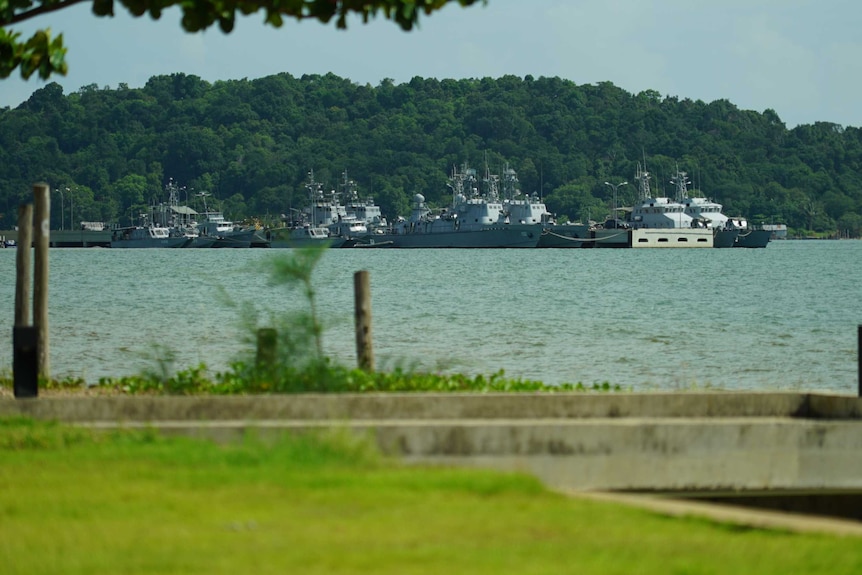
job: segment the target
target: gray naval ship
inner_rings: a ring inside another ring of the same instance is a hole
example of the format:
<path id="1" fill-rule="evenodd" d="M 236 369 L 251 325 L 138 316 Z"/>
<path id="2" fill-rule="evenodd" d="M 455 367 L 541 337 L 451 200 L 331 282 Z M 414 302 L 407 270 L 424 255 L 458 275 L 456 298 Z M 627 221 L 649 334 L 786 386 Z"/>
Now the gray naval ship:
<path id="1" fill-rule="evenodd" d="M 763 248 L 767 246 L 771 238 L 771 232 L 750 224 L 744 217 L 729 217 L 722 213 L 722 205 L 703 197 L 690 197 L 688 193 L 688 181 L 686 172 L 678 170 L 671 181 L 675 185 L 677 194 L 676 201 L 683 205 L 686 213 L 693 218 L 706 222 L 707 227 L 713 230 L 714 236 L 714 247 L 724 248 L 734 247 Z"/>
<path id="2" fill-rule="evenodd" d="M 486 178 L 486 190 L 482 194 L 475 170 L 464 165 L 461 171 L 453 169 L 448 186 L 452 191 L 451 205 L 435 214 L 426 206 L 424 196 L 418 193 L 414 196 L 412 212 L 409 218 L 400 218 L 390 227 L 357 239 L 355 247 L 430 248 L 536 248 L 541 235 L 541 227 L 531 224 L 513 222 L 504 206 L 494 181 Z"/>

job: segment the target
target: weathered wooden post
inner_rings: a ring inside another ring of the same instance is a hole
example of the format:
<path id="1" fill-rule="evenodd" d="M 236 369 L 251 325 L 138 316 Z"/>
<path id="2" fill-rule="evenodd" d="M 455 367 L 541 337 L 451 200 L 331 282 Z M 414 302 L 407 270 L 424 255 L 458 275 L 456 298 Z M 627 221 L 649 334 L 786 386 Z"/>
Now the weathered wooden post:
<path id="1" fill-rule="evenodd" d="M 15 398 L 29 398 L 38 396 L 38 381 L 39 377 L 38 362 L 39 355 L 38 336 L 38 329 L 34 326 L 14 326 L 13 331 L 13 393 Z"/>
<path id="2" fill-rule="evenodd" d="M 33 204 L 21 204 L 18 213 L 18 242 L 16 252 L 16 285 L 13 336 L 13 394 L 17 398 L 38 396 L 38 338 L 37 329 L 31 325 L 30 311 L 31 269 Z"/>
<path id="3" fill-rule="evenodd" d="M 16 284 L 14 326 L 26 326 L 31 325 L 30 310 L 30 297 L 31 283 L 30 279 L 31 267 L 33 204 L 21 204 L 18 211 L 18 232 L 16 258 Z"/>
<path id="4" fill-rule="evenodd" d="M 372 320 L 369 272 L 364 270 L 354 273 L 355 319 L 356 341 L 358 368 L 371 372 L 375 370 L 372 340 L 371 322 Z"/>
<path id="5" fill-rule="evenodd" d="M 35 251 L 33 310 L 34 316 L 34 324 L 38 331 L 38 344 L 39 372 L 41 377 L 46 379 L 50 377 L 49 335 L 48 312 L 48 277 L 49 273 L 48 256 L 50 237 L 50 189 L 47 183 L 38 183 L 33 186 L 35 208 L 34 217 L 34 239 L 33 243 Z"/>

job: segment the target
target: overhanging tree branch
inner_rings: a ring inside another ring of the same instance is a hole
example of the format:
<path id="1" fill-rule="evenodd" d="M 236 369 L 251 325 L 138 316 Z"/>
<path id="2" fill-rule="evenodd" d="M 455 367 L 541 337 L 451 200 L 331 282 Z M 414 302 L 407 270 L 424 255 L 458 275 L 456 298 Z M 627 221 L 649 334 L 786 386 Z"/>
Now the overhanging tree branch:
<path id="1" fill-rule="evenodd" d="M 347 29 L 347 16 L 352 13 L 360 15 L 364 24 L 380 13 L 408 32 L 418 25 L 420 13 L 428 15 L 450 3 L 456 2 L 464 7 L 480 2 L 486 4 L 489 0 L 119 0 L 132 16 L 139 17 L 147 13 L 154 19 L 159 19 L 164 10 L 176 6 L 182 11 L 181 26 L 188 32 L 202 31 L 216 23 L 226 35 L 233 30 L 237 14 L 246 15 L 265 11 L 264 23 L 277 28 L 281 27 L 285 18 L 300 20 L 314 19 L 326 24 L 335 16 L 337 29 Z M 65 59 L 66 49 L 62 41 L 62 33 L 52 40 L 50 30 L 39 30 L 25 42 L 19 42 L 20 34 L 7 28 L 12 25 L 83 2 L 92 2 L 94 16 L 113 16 L 115 0 L 0 0 L 0 78 L 6 78 L 18 67 L 24 80 L 37 71 L 43 80 L 54 74 L 65 75 L 67 70 Z"/>
<path id="2" fill-rule="evenodd" d="M 38 16 L 57 11 L 70 6 L 84 2 L 90 2 L 93 0 L 62 0 L 62 1 L 50 3 L 45 3 L 30 10 L 12 15 L 10 20 L 1 24 L 3 26 L 16 24 Z"/>

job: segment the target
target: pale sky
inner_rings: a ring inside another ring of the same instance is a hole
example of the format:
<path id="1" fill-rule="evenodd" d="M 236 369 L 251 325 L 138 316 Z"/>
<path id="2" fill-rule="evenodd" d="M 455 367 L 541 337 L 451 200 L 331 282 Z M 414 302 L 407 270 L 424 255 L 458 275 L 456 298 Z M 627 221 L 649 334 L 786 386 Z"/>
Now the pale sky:
<path id="1" fill-rule="evenodd" d="M 560 77 L 582 85 L 607 81 L 631 93 L 654 89 L 662 95 L 709 102 L 725 98 L 744 110 L 774 109 L 789 128 L 821 121 L 862 127 L 862 0 L 490 0 L 488 4 L 462 8 L 456 2 L 421 20 L 419 29 L 407 33 L 381 17 L 367 25 L 354 18 L 345 32 L 316 22 L 287 22 L 279 30 L 264 25 L 261 13 L 240 20 L 229 36 L 214 27 L 204 33 L 188 34 L 181 30 L 179 10 L 169 9 L 159 21 L 129 16 L 118 2 L 116 18 L 93 17 L 90 3 L 77 5 L 12 28 L 27 33 L 38 27 L 51 27 L 54 33 L 64 33 L 69 75 L 52 78 L 69 94 L 86 85 L 115 88 L 121 83 L 141 88 L 151 76 L 178 73 L 196 75 L 208 81 L 254 79 L 283 72 L 294 75 L 333 73 L 356 83 L 376 85 L 387 77 L 400 84 L 414 78 L 497 78 L 504 75 Z M 45 83 L 34 76 L 26 82 L 16 75 L 0 82 L 0 106 L 17 106 Z"/>

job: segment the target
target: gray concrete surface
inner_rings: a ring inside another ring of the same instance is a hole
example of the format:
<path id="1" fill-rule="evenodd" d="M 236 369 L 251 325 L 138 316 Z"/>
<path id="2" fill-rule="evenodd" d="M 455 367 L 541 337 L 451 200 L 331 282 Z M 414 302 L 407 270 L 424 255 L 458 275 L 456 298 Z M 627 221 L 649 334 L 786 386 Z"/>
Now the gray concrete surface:
<path id="1" fill-rule="evenodd" d="M 768 417 L 805 418 L 821 420 L 862 419 L 862 399 L 851 396 L 793 393 L 604 393 L 503 393 L 319 394 L 240 396 L 99 396 L 39 397 L 32 401 L 0 398 L 0 415 L 18 414 L 69 421 L 256 420 L 348 420 L 508 419 L 675 418 Z"/>
<path id="2" fill-rule="evenodd" d="M 446 394 L 313 394 L 219 397 L 118 396 L 100 397 L 50 397 L 0 401 L 0 415 L 25 415 L 100 427 L 125 426 L 153 426 L 168 434 L 193 435 L 223 441 L 237 440 L 252 430 L 260 437 L 336 426 L 372 437 L 384 452 L 402 457 L 407 462 L 473 466 L 529 471 L 554 488 L 593 490 L 862 489 L 862 399 L 855 397 L 789 393 L 514 394 Z"/>
<path id="3" fill-rule="evenodd" d="M 285 434 L 327 429 L 342 429 L 371 438 L 385 453 L 400 457 L 405 463 L 481 467 L 532 473 L 552 488 L 566 493 L 595 494 L 617 491 L 616 500 L 666 512 L 723 517 L 752 517 L 751 526 L 786 514 L 754 511 L 729 513 L 701 501 L 674 501 L 664 498 L 634 496 L 632 492 L 769 493 L 835 491 L 862 493 L 862 399 L 852 396 L 791 393 L 680 393 L 618 394 L 565 393 L 557 394 L 311 394 L 221 397 L 141 396 L 52 397 L 25 399 L 0 398 L 0 417 L 21 415 L 104 429 L 120 427 L 152 427 L 167 435 L 185 435 L 225 442 L 240 440 L 249 433 L 264 440 Z M 824 530 L 859 535 L 862 525 L 820 518 L 807 520 L 789 516 L 785 528 L 794 529 L 799 522 Z"/>

